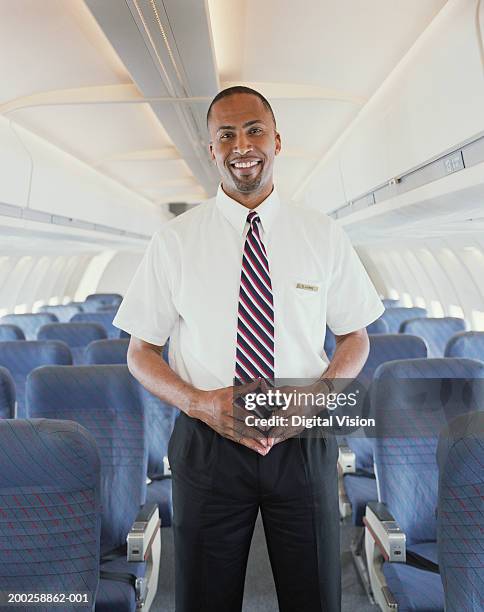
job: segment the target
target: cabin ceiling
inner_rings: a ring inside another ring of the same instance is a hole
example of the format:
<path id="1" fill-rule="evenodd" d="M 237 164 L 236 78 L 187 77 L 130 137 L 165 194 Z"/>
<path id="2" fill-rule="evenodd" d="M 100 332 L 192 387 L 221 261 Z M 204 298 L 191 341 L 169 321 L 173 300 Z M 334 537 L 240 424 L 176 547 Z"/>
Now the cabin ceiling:
<path id="1" fill-rule="evenodd" d="M 238 0 L 67 0 L 3 0 L 0 24 L 1 55 L 0 113 L 22 125 L 158 205 L 179 202 L 197 203 L 215 194 L 218 178 L 206 152 L 205 114 L 209 101 L 220 87 L 235 83 L 252 85 L 268 96 L 274 108 L 284 146 L 275 168 L 275 181 L 283 198 L 290 201 L 298 187 L 443 6 L 447 0 L 406 0 L 402 2 L 355 0 Z"/>

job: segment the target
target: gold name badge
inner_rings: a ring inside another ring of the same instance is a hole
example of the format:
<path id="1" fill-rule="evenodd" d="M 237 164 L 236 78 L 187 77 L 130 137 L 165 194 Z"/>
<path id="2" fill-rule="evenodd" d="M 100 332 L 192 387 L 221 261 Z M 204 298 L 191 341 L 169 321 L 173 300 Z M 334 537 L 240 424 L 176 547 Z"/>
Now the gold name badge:
<path id="1" fill-rule="evenodd" d="M 315 285 L 306 284 L 302 283 L 297 283 L 296 286 L 296 288 L 305 290 L 317 292 L 319 289 L 319 287 Z"/>

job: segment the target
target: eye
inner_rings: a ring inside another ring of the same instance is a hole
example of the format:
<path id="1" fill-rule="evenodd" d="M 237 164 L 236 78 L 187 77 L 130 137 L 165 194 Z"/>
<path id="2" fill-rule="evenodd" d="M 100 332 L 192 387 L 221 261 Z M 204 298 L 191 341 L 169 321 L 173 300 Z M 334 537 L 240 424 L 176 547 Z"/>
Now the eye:
<path id="1" fill-rule="evenodd" d="M 258 127 L 253 127 L 255 128 L 251 128 L 249 132 L 251 134 L 258 134 L 263 132 L 262 128 Z"/>
<path id="2" fill-rule="evenodd" d="M 233 133 L 229 132 L 225 132 L 220 135 L 220 140 L 225 140 L 223 139 L 231 138 L 233 135 Z"/>

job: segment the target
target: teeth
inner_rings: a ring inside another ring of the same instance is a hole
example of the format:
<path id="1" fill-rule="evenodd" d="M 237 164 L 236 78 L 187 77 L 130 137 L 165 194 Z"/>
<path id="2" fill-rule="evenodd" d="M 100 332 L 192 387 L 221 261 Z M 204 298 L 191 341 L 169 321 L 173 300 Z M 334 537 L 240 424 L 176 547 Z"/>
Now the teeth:
<path id="1" fill-rule="evenodd" d="M 254 166 L 258 164 L 260 162 L 256 161 L 251 161 L 249 162 L 235 162 L 233 165 L 237 168 L 249 168 Z"/>

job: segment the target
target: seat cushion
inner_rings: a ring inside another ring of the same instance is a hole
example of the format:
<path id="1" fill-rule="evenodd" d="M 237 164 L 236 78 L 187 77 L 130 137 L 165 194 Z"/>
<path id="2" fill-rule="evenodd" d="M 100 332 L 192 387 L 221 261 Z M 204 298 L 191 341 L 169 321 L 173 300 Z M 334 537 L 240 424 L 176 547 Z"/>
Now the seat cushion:
<path id="1" fill-rule="evenodd" d="M 153 481 L 147 486 L 147 498 L 146 496 L 147 503 L 158 503 L 159 511 L 161 522 L 161 527 L 167 527 L 172 525 L 172 514 L 173 510 L 172 505 L 172 483 L 171 478 Z"/>
<path id="2" fill-rule="evenodd" d="M 435 573 L 418 569 L 401 563 L 384 563 L 383 572 L 389 588 L 398 603 L 398 612 L 444 612 L 444 593 L 440 575 Z M 437 563 L 437 546 L 435 542 L 412 545 L 408 549 L 432 561 Z"/>
<path id="3" fill-rule="evenodd" d="M 135 589 L 130 585 L 124 582 L 111 580 L 101 579 L 96 598 L 95 612 L 130 612 L 136 610 L 136 596 Z M 125 573 L 134 574 L 139 577 L 144 576 L 145 570 L 145 563 L 128 563 L 124 558 L 120 558 L 101 565 L 101 570 L 116 573 Z"/>
<path id="4" fill-rule="evenodd" d="M 344 484 L 347 495 L 351 503 L 352 509 L 352 521 L 354 525 L 363 526 L 363 517 L 365 513 L 366 504 L 370 501 L 378 501 L 376 480 L 368 476 L 347 474 L 344 477 Z"/>

